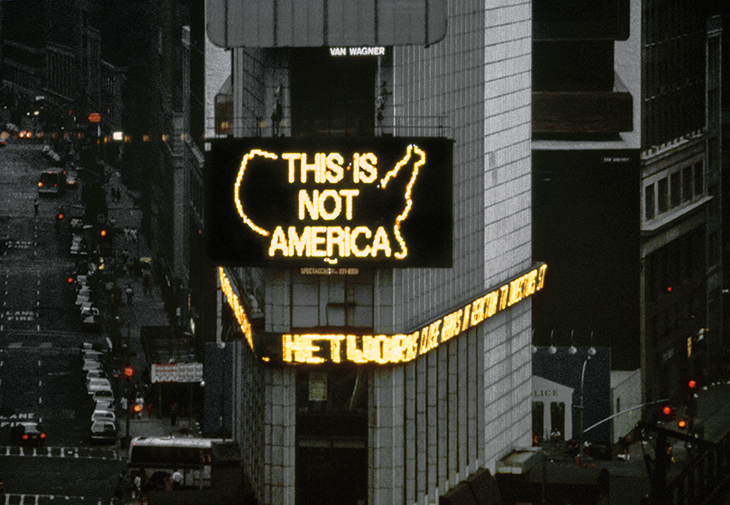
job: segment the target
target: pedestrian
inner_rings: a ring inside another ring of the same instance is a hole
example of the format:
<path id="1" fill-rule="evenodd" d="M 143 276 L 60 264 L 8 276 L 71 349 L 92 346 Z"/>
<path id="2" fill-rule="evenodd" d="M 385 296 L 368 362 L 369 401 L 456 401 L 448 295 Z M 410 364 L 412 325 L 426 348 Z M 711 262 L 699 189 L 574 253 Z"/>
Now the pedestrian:
<path id="1" fill-rule="evenodd" d="M 560 431 L 557 427 L 552 428 L 551 437 L 551 441 L 556 442 L 560 441 L 562 439 L 562 435 Z"/>
<path id="2" fill-rule="evenodd" d="M 130 282 L 125 290 L 125 292 L 127 296 L 127 301 L 128 305 L 131 305 L 132 303 L 134 292 L 134 291 Z"/>
<path id="3" fill-rule="evenodd" d="M 150 295 L 151 293 L 150 281 L 150 277 L 148 273 L 146 271 L 142 279 L 143 291 L 145 295 Z"/>
<path id="4" fill-rule="evenodd" d="M 151 419 L 152 412 L 153 410 L 153 406 L 152 402 L 147 402 L 147 406 L 148 418 Z"/>
<path id="5" fill-rule="evenodd" d="M 172 475 L 173 489 L 178 489 L 182 486 L 183 480 L 183 476 L 181 472 L 177 469 L 175 469 Z"/>
<path id="6" fill-rule="evenodd" d="M 177 421 L 178 411 L 178 407 L 177 403 L 173 403 L 171 406 L 171 412 L 170 416 L 171 422 L 171 426 L 175 426 Z"/>
<path id="7" fill-rule="evenodd" d="M 34 201 L 34 211 L 36 216 L 38 215 L 39 211 L 39 202 L 37 198 Z"/>
<path id="8" fill-rule="evenodd" d="M 142 479 L 140 474 L 138 473 L 135 477 L 133 483 L 132 497 L 135 499 L 139 496 L 140 496 L 142 483 Z"/>

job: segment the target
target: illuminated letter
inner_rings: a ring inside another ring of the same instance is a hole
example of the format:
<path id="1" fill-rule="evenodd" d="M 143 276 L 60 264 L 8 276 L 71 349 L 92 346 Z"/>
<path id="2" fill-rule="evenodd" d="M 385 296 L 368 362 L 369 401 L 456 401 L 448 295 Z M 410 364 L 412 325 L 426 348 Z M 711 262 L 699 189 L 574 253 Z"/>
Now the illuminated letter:
<path id="1" fill-rule="evenodd" d="M 294 349 L 294 337 L 288 334 L 284 334 L 282 337 L 282 357 L 283 361 L 288 362 L 292 362 L 293 358 L 292 354 Z"/>
<path id="2" fill-rule="evenodd" d="M 463 324 L 462 325 L 461 332 L 466 331 L 469 327 L 470 315 L 471 303 L 464 308 Z"/>
<path id="3" fill-rule="evenodd" d="M 301 159 L 301 155 L 298 153 L 283 153 L 281 157 L 288 160 L 288 183 L 295 183 L 295 170 L 296 172 L 295 164 L 295 160 Z"/>
<path id="4" fill-rule="evenodd" d="M 327 155 L 326 164 L 327 170 L 325 174 L 325 178 L 327 182 L 335 184 L 341 181 L 344 173 L 342 165 L 344 163 L 344 159 L 342 157 L 339 153 L 331 153 Z"/>
<path id="5" fill-rule="evenodd" d="M 500 293 L 499 310 L 504 310 L 507 306 L 509 290 L 509 285 L 505 285 L 500 288 Z"/>
<path id="6" fill-rule="evenodd" d="M 546 263 L 539 268 L 538 279 L 537 283 L 536 290 L 539 290 L 543 288 L 544 282 L 547 266 Z"/>
<path id="7" fill-rule="evenodd" d="M 359 154 L 355 153 L 354 158 L 354 182 L 358 183 L 360 182 L 371 183 L 377 178 L 377 170 L 375 166 L 377 163 L 377 158 L 374 153 L 367 153 Z"/>
<path id="8" fill-rule="evenodd" d="M 334 248 L 336 245 L 339 251 L 338 256 L 341 257 L 349 257 L 350 253 L 349 248 L 349 242 L 348 238 L 349 232 L 349 227 L 345 227 L 344 231 L 342 227 L 327 227 L 327 257 L 332 257 Z"/>
<path id="9" fill-rule="evenodd" d="M 311 249 L 308 248 L 307 256 L 321 257 L 325 257 L 327 255 L 326 246 L 326 232 L 327 228 L 322 226 L 323 227 L 311 227 L 310 236 L 310 241 Z M 321 245 L 325 245 L 325 249 L 319 249 L 318 246 Z"/>
<path id="10" fill-rule="evenodd" d="M 319 213 L 323 219 L 327 220 L 331 220 L 336 219 L 339 215 L 341 211 L 341 199 L 336 191 L 331 189 L 329 189 L 322 192 L 322 193 L 319 197 L 319 201 L 318 205 Z M 325 200 L 328 198 L 332 198 L 334 200 L 335 204 L 334 210 L 329 213 L 325 207 Z"/>
<path id="11" fill-rule="evenodd" d="M 410 361 L 416 358 L 418 351 L 418 342 L 419 332 L 417 331 L 406 337 L 406 345 L 405 361 Z"/>
<path id="12" fill-rule="evenodd" d="M 365 363 L 366 360 L 363 354 L 363 351 L 357 348 L 357 337 L 354 335 L 347 335 L 347 348 L 346 346 L 347 359 L 356 363 Z"/>
<path id="13" fill-rule="evenodd" d="M 345 335 L 335 335 L 330 338 L 330 352 L 331 360 L 336 363 L 341 363 L 341 341 L 345 339 Z"/>
<path id="14" fill-rule="evenodd" d="M 531 296 L 535 291 L 536 285 L 536 281 L 538 270 L 533 270 L 527 274 L 527 279 L 526 284 L 524 288 L 524 296 Z"/>
<path id="15" fill-rule="evenodd" d="M 289 241 L 288 256 L 292 256 L 296 255 L 302 257 L 305 253 L 309 256 L 311 238 L 310 237 L 310 227 L 305 227 L 300 238 L 297 233 L 297 229 L 293 226 L 288 227 L 288 237 Z"/>
<path id="16" fill-rule="evenodd" d="M 305 219 L 305 210 L 309 212 L 310 219 L 315 220 L 319 219 L 318 206 L 319 190 L 313 190 L 313 199 L 310 199 L 305 189 L 301 189 L 299 192 L 299 199 L 298 214 L 299 220 Z"/>
<path id="17" fill-rule="evenodd" d="M 351 221 L 352 217 L 352 198 L 359 195 L 359 190 L 340 190 L 340 195 L 345 198 L 346 219 Z"/>
<path id="18" fill-rule="evenodd" d="M 484 301 L 483 297 L 476 300 L 472 303 L 471 316 L 471 326 L 474 326 L 480 323 L 484 318 Z"/>
<path id="19" fill-rule="evenodd" d="M 486 318 L 493 316 L 497 311 L 497 305 L 499 297 L 499 291 L 494 291 L 486 295 L 485 310 L 486 308 Z"/>
<path id="20" fill-rule="evenodd" d="M 382 250 L 387 258 L 391 256 L 391 250 L 387 234 L 382 226 L 377 229 L 371 250 L 372 257 L 376 257 L 378 251 Z"/>
<path id="21" fill-rule="evenodd" d="M 520 278 L 513 280 L 510 284 L 510 294 L 508 304 L 510 306 L 522 300 L 523 298 L 523 289 L 524 283 L 526 276 L 521 276 Z"/>
<path id="22" fill-rule="evenodd" d="M 274 232 L 271 240 L 268 254 L 273 257 L 278 249 L 283 253 L 284 256 L 289 256 L 289 250 L 288 250 L 286 237 L 281 226 L 278 226 Z"/>
<path id="23" fill-rule="evenodd" d="M 354 229 L 350 238 L 350 249 L 352 253 L 357 257 L 367 257 L 370 253 L 370 246 L 366 246 L 363 250 L 360 250 L 357 245 L 357 239 L 359 235 L 363 234 L 368 239 L 372 236 L 372 232 L 367 227 L 363 226 L 359 226 Z"/>
<path id="24" fill-rule="evenodd" d="M 307 172 L 312 171 L 314 174 L 315 183 L 320 183 L 324 182 L 324 165 L 325 153 L 316 153 L 314 163 L 310 164 L 307 163 L 307 158 L 306 153 L 301 153 L 300 175 L 301 173 L 300 183 L 307 183 Z"/>

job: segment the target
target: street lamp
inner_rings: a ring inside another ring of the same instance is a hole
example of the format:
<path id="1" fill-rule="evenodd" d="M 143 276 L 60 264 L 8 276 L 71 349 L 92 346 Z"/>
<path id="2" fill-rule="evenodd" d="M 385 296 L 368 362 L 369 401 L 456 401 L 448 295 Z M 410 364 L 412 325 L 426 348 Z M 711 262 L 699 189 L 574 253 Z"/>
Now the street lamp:
<path id="1" fill-rule="evenodd" d="M 584 433 L 584 394 L 584 382 L 587 363 L 596 353 L 596 349 L 591 346 L 587 351 L 586 357 L 582 364 L 581 381 L 580 406 L 579 443 L 579 461 L 582 462 L 584 453 L 584 439 L 583 441 Z"/>

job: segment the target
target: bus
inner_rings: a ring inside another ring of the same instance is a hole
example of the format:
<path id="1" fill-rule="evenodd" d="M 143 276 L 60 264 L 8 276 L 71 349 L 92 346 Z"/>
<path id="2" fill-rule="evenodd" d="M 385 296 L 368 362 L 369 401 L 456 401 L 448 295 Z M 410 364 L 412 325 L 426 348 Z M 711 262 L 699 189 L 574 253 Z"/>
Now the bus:
<path id="1" fill-rule="evenodd" d="M 47 170 L 40 174 L 38 185 L 38 191 L 39 195 L 58 195 L 63 193 L 65 185 L 64 173 L 53 170 Z"/>
<path id="2" fill-rule="evenodd" d="M 141 496 L 148 505 L 194 504 L 199 505 L 235 505 L 255 503 L 250 481 L 244 473 L 241 463 L 241 452 L 237 442 L 229 440 L 189 437 L 135 437 L 130 442 L 127 466 L 127 479 L 131 485 L 138 475 L 141 479 Z M 182 474 L 182 480 L 179 484 L 173 483 L 172 477 L 175 472 Z"/>

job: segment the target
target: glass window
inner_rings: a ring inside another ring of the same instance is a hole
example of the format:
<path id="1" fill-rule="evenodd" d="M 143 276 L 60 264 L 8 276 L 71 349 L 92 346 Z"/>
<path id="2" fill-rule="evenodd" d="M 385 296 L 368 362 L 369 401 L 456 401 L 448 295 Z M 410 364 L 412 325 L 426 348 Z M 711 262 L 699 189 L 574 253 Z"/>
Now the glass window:
<path id="1" fill-rule="evenodd" d="M 685 167 L 682 171 L 682 180 L 683 184 L 682 191 L 682 199 L 684 203 L 692 199 L 693 195 L 692 186 L 692 167 Z"/>
<path id="2" fill-rule="evenodd" d="M 670 177 L 670 201 L 671 207 L 676 207 L 680 205 L 681 201 L 680 185 L 680 181 L 681 173 L 678 171 L 673 173 Z"/>
<path id="3" fill-rule="evenodd" d="M 551 402 L 550 406 L 551 426 L 551 434 L 557 429 L 560 433 L 559 438 L 562 440 L 566 436 L 565 431 L 565 403 L 561 402 Z"/>
<path id="4" fill-rule="evenodd" d="M 645 208 L 645 218 L 648 220 L 654 218 L 655 214 L 655 188 L 653 183 L 645 187 L 645 198 L 644 202 Z"/>
<path id="5" fill-rule="evenodd" d="M 544 412 L 545 408 L 543 402 L 532 402 L 532 429 L 533 437 L 536 435 L 541 443 L 545 437 L 544 424 Z"/>
<path id="6" fill-rule="evenodd" d="M 696 197 L 704 195 L 704 164 L 701 160 L 700 162 L 695 163 L 693 168 L 694 172 L 694 193 Z"/>
<path id="7" fill-rule="evenodd" d="M 668 178 L 664 178 L 659 181 L 658 186 L 658 209 L 659 213 L 667 212 L 668 208 Z"/>

